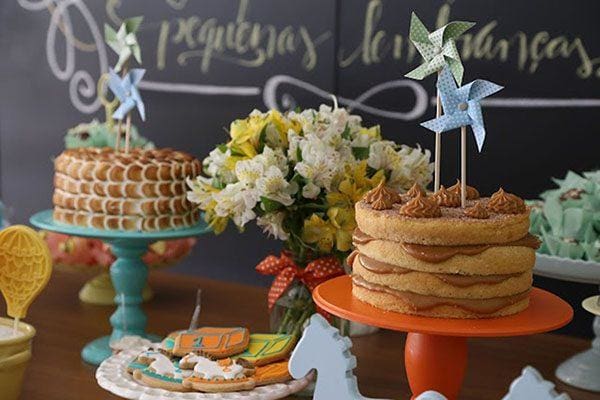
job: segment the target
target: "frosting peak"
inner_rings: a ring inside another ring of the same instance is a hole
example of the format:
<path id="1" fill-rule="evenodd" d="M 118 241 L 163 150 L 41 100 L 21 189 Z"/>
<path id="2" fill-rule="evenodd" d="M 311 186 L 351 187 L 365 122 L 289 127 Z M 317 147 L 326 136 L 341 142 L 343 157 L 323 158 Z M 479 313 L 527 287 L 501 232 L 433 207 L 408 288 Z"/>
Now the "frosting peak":
<path id="1" fill-rule="evenodd" d="M 469 200 L 475 200 L 480 198 L 480 195 L 477 189 L 471 186 L 467 185 L 466 190 L 466 199 Z M 457 180 L 456 184 L 448 188 L 448 191 L 456 194 L 460 199 L 461 195 L 461 184 L 460 180 Z"/>
<path id="2" fill-rule="evenodd" d="M 426 195 L 426 193 L 424 189 L 417 183 L 414 183 L 413 185 L 406 194 L 410 197 L 413 198 L 415 198 L 418 194 L 425 195 Z"/>
<path id="3" fill-rule="evenodd" d="M 480 219 L 485 219 L 489 218 L 489 213 L 485 207 L 483 206 L 481 202 L 476 202 L 473 206 L 464 210 L 464 215 L 471 218 Z"/>
<path id="4" fill-rule="evenodd" d="M 432 197 L 440 206 L 449 207 L 457 207 L 461 206 L 460 190 L 459 193 L 448 190 L 442 185 L 440 188 Z"/>
<path id="5" fill-rule="evenodd" d="M 400 208 L 400 213 L 403 215 L 416 218 L 430 218 L 441 217 L 441 211 L 436 200 L 424 196 L 419 193 L 415 198 L 411 200 Z"/>
<path id="6" fill-rule="evenodd" d="M 497 192 L 492 195 L 487 205 L 487 208 L 492 211 L 501 214 L 518 214 L 526 212 L 526 207 L 524 201 L 516 195 L 510 193 L 506 193 L 501 187 Z"/>
<path id="7" fill-rule="evenodd" d="M 364 199 L 373 209 L 378 210 L 382 210 L 391 209 L 395 203 L 401 203 L 401 198 L 399 194 L 392 189 L 385 186 L 385 182 L 383 179 L 378 186 L 371 190 L 365 195 Z"/>

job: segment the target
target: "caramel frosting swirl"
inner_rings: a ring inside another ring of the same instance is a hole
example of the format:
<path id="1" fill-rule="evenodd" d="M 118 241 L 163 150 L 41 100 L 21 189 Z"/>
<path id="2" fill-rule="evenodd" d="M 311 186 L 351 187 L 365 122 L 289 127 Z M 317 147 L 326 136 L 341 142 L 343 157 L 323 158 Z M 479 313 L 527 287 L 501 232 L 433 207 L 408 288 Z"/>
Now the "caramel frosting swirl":
<path id="1" fill-rule="evenodd" d="M 385 186 L 385 182 L 383 179 L 378 186 L 371 190 L 365 195 L 364 199 L 373 209 L 378 210 L 382 210 L 391 209 L 395 203 L 401 203 L 401 198 L 399 194 L 392 189 Z"/>
<path id="2" fill-rule="evenodd" d="M 403 215 L 416 218 L 432 218 L 441 217 L 441 210 L 438 204 L 434 199 L 426 197 L 419 193 L 415 198 L 411 200 L 400 208 L 400 213 Z"/>
<path id="3" fill-rule="evenodd" d="M 492 211 L 501 214 L 518 214 L 526 212 L 526 207 L 525 203 L 522 199 L 517 196 L 513 194 L 506 193 L 501 187 L 497 192 L 492 195 L 487 205 L 487 208 Z"/>
<path id="4" fill-rule="evenodd" d="M 439 187 L 441 188 L 431 197 L 437 201 L 438 205 L 446 207 L 460 207 L 461 205 L 460 190 L 458 193 L 447 190 L 443 185 Z"/>
<path id="5" fill-rule="evenodd" d="M 488 210 L 483 206 L 481 202 L 476 202 L 473 206 L 464 210 L 464 215 L 471 218 L 478 219 L 486 219 L 490 217 Z"/>
<path id="6" fill-rule="evenodd" d="M 419 194 L 425 196 L 426 194 L 425 190 L 417 183 L 414 183 L 413 185 L 406 194 L 410 197 L 413 198 L 414 198 Z"/>
<path id="7" fill-rule="evenodd" d="M 480 195 L 477 189 L 471 186 L 467 185 L 466 190 L 466 199 L 469 200 L 475 200 L 480 198 Z M 461 184 L 460 180 L 457 180 L 457 183 L 452 186 L 448 188 L 448 191 L 454 193 L 460 198 L 461 196 Z"/>

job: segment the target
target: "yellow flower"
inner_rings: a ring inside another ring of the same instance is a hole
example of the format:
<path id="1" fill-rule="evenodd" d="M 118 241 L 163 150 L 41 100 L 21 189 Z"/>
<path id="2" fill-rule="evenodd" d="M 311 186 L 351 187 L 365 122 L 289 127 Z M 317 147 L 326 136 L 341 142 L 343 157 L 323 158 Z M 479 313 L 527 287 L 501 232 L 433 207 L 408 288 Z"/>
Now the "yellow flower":
<path id="1" fill-rule="evenodd" d="M 348 167 L 344 177 L 337 187 L 337 191 L 328 193 L 326 197 L 329 206 L 351 207 L 363 197 L 365 193 L 377 185 L 385 176 L 383 170 L 377 171 L 373 177 L 367 178 L 367 162 L 364 160 L 355 165 L 354 169 Z"/>
<path id="2" fill-rule="evenodd" d="M 340 251 L 345 252 L 350 250 L 352 246 L 352 234 L 356 226 L 354 209 L 351 207 L 344 208 L 332 207 L 327 212 L 330 224 L 335 228 L 336 244 L 336 248 Z"/>
<path id="3" fill-rule="evenodd" d="M 221 217 L 217 216 L 214 210 L 210 209 L 205 212 L 204 220 L 205 220 L 213 231 L 217 235 L 223 232 L 226 228 L 229 220 L 228 217 Z"/>
<path id="4" fill-rule="evenodd" d="M 265 131 L 264 142 L 277 144 L 281 147 L 287 147 L 287 134 L 290 129 L 299 132 L 301 128 L 298 123 L 290 121 L 284 117 L 281 113 L 275 110 L 272 110 L 265 114 L 259 113 L 254 113 L 245 119 L 238 119 L 231 123 L 230 128 L 230 132 L 231 140 L 228 145 L 234 153 L 242 154 L 243 156 L 251 158 L 258 154 L 261 143 L 261 134 Z"/>
<path id="5" fill-rule="evenodd" d="M 304 220 L 304 224 L 302 232 L 302 240 L 309 244 L 316 244 L 320 252 L 327 253 L 331 252 L 336 238 L 336 229 L 331 224 L 324 220 L 316 214 L 312 214 L 310 218 Z"/>
<path id="6" fill-rule="evenodd" d="M 377 140 L 381 140 L 381 130 L 379 125 L 378 125 L 368 128 L 362 127 L 360 128 L 359 133 L 360 134 L 366 135 L 373 139 Z"/>

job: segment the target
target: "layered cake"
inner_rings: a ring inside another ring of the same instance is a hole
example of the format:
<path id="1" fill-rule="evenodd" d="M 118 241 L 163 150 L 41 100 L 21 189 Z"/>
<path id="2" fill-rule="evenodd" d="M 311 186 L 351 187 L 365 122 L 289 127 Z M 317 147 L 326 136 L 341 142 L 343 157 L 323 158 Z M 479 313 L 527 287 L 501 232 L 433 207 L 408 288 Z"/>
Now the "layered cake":
<path id="1" fill-rule="evenodd" d="M 359 299 L 381 309 L 424 316 L 456 318 L 486 318 L 514 314 L 528 307 L 532 282 L 532 271 L 535 261 L 535 251 L 539 245 L 538 239 L 529 234 L 529 211 L 522 199 L 501 189 L 488 198 L 480 198 L 477 189 L 468 186 L 466 207 L 461 209 L 461 187 L 459 183 L 447 189 L 442 186 L 438 192 L 428 195 L 422 188 L 415 186 L 406 194 L 401 195 L 386 187 L 382 183 L 355 205 L 357 228 L 353 237 L 355 250 L 348 260 L 353 269 L 353 295 Z"/>
<path id="2" fill-rule="evenodd" d="M 67 149 L 55 159 L 54 192 L 53 198 L 54 210 L 53 216 L 56 221 L 68 224 L 107 230 L 150 231 L 165 230 L 192 226 L 199 222 L 199 211 L 186 199 L 186 178 L 194 178 L 201 173 L 201 163 L 194 157 L 186 153 L 169 149 L 132 149 L 129 153 L 117 152 L 110 148 L 85 148 Z"/>

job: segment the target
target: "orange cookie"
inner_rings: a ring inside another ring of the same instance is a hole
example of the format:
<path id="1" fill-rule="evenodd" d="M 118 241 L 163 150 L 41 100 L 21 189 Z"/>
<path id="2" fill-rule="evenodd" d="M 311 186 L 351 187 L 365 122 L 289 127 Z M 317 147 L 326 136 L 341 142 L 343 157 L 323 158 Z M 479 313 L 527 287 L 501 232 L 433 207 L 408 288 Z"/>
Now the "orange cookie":
<path id="1" fill-rule="evenodd" d="M 250 335 L 248 329 L 239 327 L 231 328 L 226 328 L 204 327 L 191 332 L 182 332 L 176 338 L 172 352 L 174 355 L 182 357 L 190 353 L 199 353 L 208 355 L 218 358 L 225 358 L 243 352 L 248 347 Z"/>
<path id="2" fill-rule="evenodd" d="M 268 385 L 272 384 L 286 382 L 290 380 L 291 376 L 288 369 L 288 361 L 286 360 L 262 366 L 256 368 L 256 371 L 253 377 L 257 387 L 258 386 Z"/>

